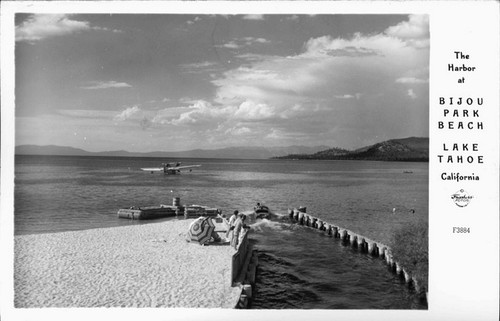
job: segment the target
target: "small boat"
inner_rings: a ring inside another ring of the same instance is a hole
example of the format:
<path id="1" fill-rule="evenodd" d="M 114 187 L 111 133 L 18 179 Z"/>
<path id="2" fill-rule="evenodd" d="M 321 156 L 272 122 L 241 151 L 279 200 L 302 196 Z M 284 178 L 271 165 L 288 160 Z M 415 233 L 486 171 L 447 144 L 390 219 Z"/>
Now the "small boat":
<path id="1" fill-rule="evenodd" d="M 263 219 L 264 218 L 269 218 L 271 214 L 269 208 L 266 206 L 259 203 L 254 208 L 254 212 L 257 218 Z"/>

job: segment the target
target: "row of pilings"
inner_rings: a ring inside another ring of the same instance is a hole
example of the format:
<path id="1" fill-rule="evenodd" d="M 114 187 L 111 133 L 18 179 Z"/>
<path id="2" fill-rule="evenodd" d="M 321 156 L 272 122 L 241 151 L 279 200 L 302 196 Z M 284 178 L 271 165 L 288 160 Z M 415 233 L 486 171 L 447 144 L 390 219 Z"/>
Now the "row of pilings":
<path id="1" fill-rule="evenodd" d="M 402 280 L 404 280 L 408 288 L 420 294 L 420 299 L 427 302 L 427 295 L 425 291 L 421 291 L 418 280 L 412 276 L 410 272 L 393 258 L 390 247 L 379 242 L 375 241 L 353 232 L 347 229 L 336 226 L 306 213 L 306 209 L 302 207 L 298 209 L 288 210 L 288 216 L 299 224 L 313 228 L 323 232 L 328 235 L 341 241 L 343 245 L 351 247 L 369 255 L 380 258 L 385 260 L 390 270 Z"/>

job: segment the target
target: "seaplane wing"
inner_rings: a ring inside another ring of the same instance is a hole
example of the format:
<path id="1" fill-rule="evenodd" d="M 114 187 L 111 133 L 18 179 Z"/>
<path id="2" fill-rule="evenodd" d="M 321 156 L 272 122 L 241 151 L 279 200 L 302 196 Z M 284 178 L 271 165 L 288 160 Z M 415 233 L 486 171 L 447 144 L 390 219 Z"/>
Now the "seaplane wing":
<path id="1" fill-rule="evenodd" d="M 163 168 L 159 167 L 155 168 L 141 168 L 141 170 L 151 172 L 163 172 L 164 170 Z"/>
<path id="2" fill-rule="evenodd" d="M 202 165 L 188 165 L 186 166 L 182 166 L 170 167 L 166 169 L 178 170 L 190 168 L 199 167 Z"/>

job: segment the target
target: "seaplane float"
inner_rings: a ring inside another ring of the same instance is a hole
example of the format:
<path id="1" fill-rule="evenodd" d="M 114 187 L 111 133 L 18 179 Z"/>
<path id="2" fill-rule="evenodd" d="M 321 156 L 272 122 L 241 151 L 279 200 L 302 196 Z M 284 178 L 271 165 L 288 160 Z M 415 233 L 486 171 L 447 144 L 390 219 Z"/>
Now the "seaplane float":
<path id="1" fill-rule="evenodd" d="M 181 173 L 181 170 L 185 170 L 189 169 L 189 171 L 192 171 L 192 168 L 199 167 L 202 165 L 191 165 L 181 166 L 181 162 L 178 162 L 173 164 L 167 163 L 162 163 L 161 167 L 149 168 L 141 168 L 142 171 L 146 171 L 151 173 L 158 172 L 162 172 L 165 174 L 173 175 Z"/>

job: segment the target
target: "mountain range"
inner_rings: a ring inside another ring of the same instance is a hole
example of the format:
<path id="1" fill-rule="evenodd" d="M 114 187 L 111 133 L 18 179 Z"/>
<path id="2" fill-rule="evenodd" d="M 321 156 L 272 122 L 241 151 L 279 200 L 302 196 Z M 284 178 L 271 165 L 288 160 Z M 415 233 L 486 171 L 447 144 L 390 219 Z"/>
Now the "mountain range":
<path id="1" fill-rule="evenodd" d="M 50 155 L 73 156 L 97 156 L 120 157 L 145 157 L 168 158 L 215 158 L 238 159 L 267 159 L 271 158 L 286 159 L 310 159 L 333 160 L 369 160 L 392 161 L 429 161 L 429 138 L 421 137 L 411 137 L 401 139 L 394 139 L 385 141 L 351 151 L 339 148 L 330 148 L 326 146 L 317 146 L 313 147 L 301 146 L 271 147 L 231 147 L 219 149 L 197 149 L 185 151 L 173 152 L 158 151 L 142 153 L 136 152 L 130 152 L 122 150 L 98 152 L 91 152 L 76 148 L 70 147 L 50 145 L 45 146 L 31 145 L 24 145 L 16 146 L 15 155 Z"/>
<path id="2" fill-rule="evenodd" d="M 211 150 L 207 149 L 197 149 L 185 151 L 173 152 L 157 151 L 141 153 L 139 152 L 130 152 L 122 150 L 98 152 L 91 152 L 81 149 L 70 147 L 50 145 L 43 146 L 33 145 L 20 145 L 15 148 L 15 155 L 49 155 L 72 156 L 91 156 L 126 157 L 144 157 L 167 158 L 216 158 L 239 159 L 266 159 L 293 154 L 308 154 L 317 152 L 328 148 L 328 146 L 317 146 L 313 147 L 301 146 L 273 147 L 231 147 Z"/>

